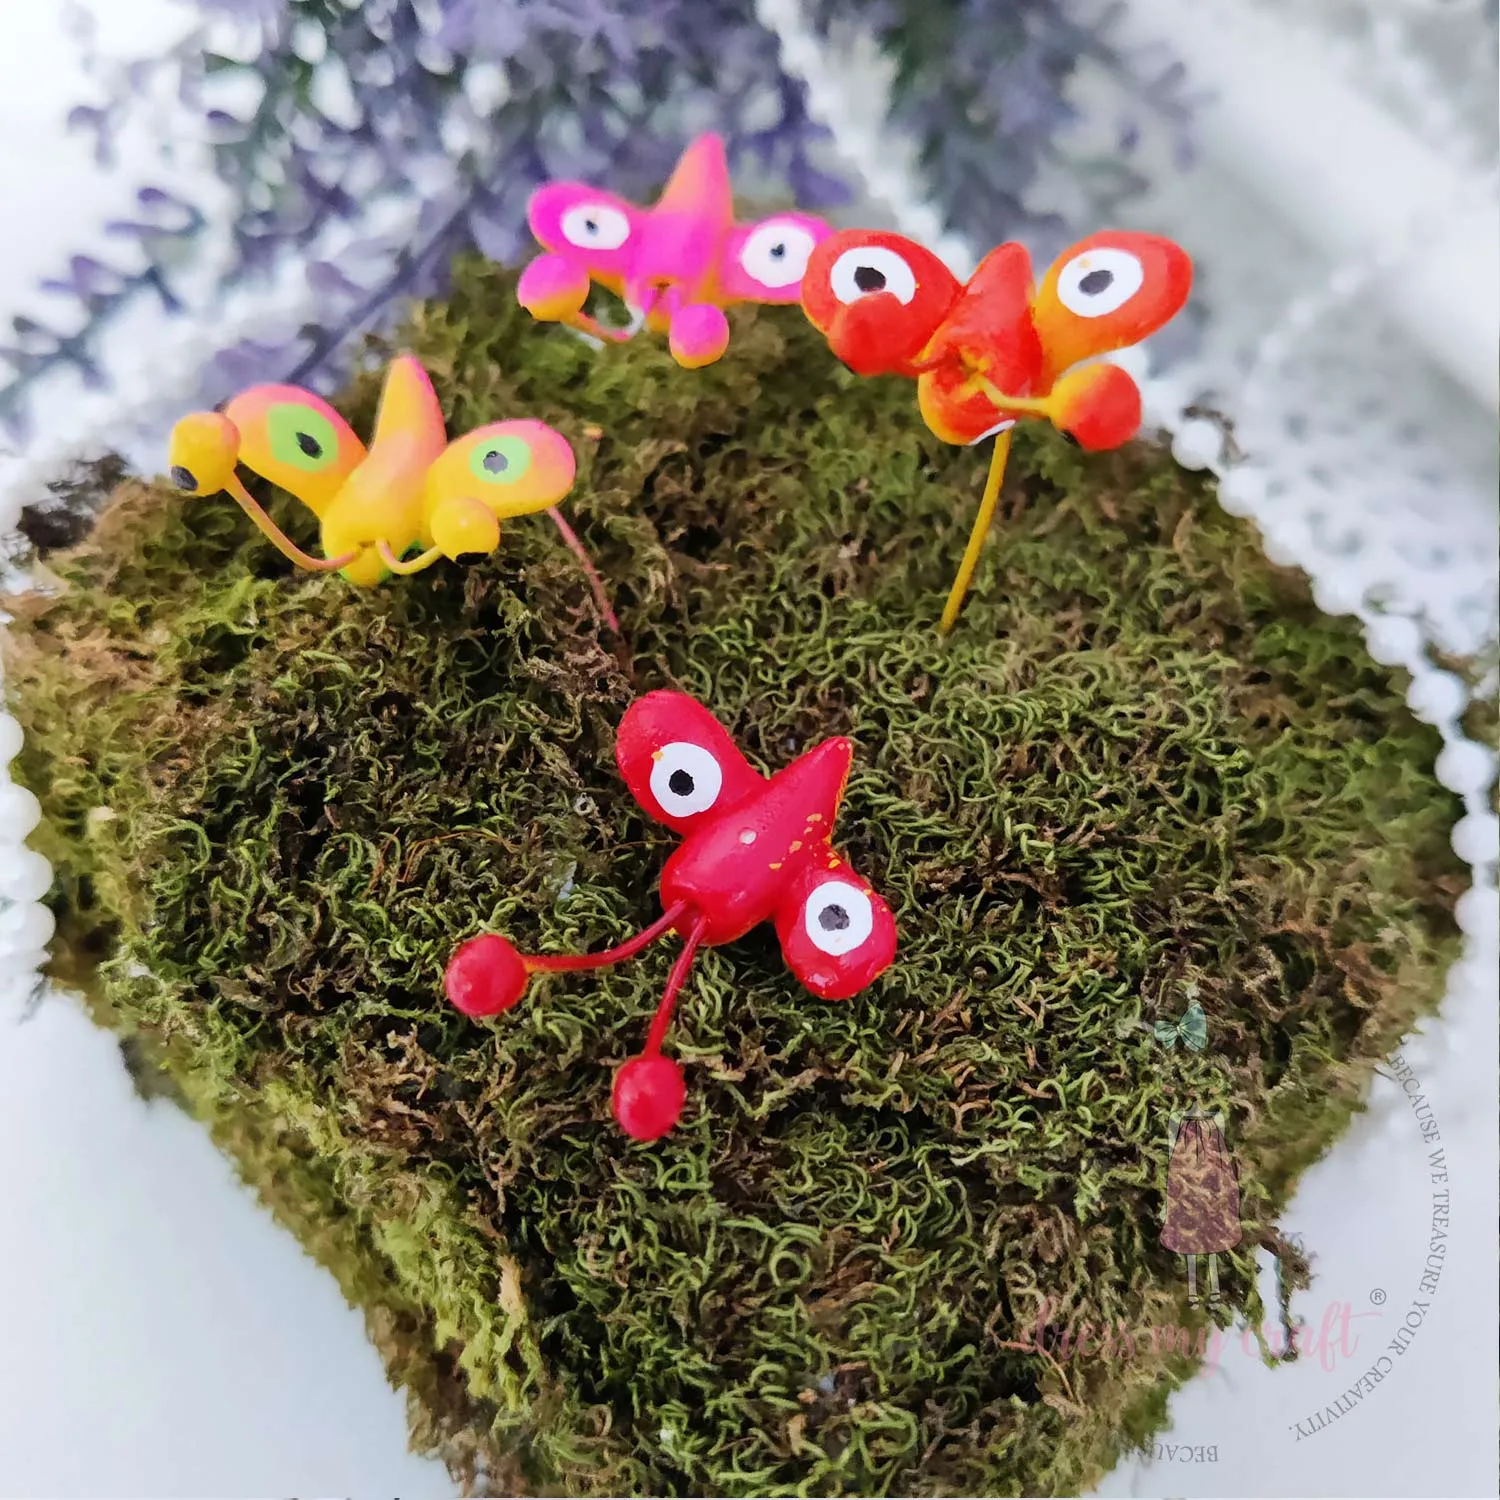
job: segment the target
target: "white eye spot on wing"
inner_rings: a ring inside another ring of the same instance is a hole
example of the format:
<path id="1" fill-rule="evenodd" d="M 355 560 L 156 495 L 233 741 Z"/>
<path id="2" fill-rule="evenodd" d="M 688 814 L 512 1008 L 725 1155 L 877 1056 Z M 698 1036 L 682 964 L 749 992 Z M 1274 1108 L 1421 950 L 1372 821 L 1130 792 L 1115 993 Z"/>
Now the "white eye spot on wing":
<path id="1" fill-rule="evenodd" d="M 1095 248 L 1075 257 L 1063 266 L 1058 276 L 1057 291 L 1059 299 L 1068 310 L 1081 317 L 1090 318 L 1105 316 L 1118 310 L 1139 291 L 1144 281 L 1144 269 L 1138 257 L 1121 249 Z"/>
<path id="2" fill-rule="evenodd" d="M 675 817 L 685 817 L 708 810 L 717 800 L 724 780 L 720 764 L 707 749 L 691 742 L 677 741 L 666 745 L 654 755 L 650 779 L 651 792 L 664 812 Z"/>
<path id="3" fill-rule="evenodd" d="M 606 250 L 618 248 L 629 238 L 630 224 L 625 214 L 612 206 L 601 203 L 582 203 L 568 210 L 562 217 L 560 223 L 562 234 L 572 244 L 580 248 Z"/>
<path id="4" fill-rule="evenodd" d="M 839 956 L 857 949 L 869 938 L 873 930 L 874 914 L 870 897 L 863 889 L 845 880 L 835 879 L 818 886 L 809 896 L 804 911 L 804 928 L 813 945 L 826 955 Z"/>
<path id="5" fill-rule="evenodd" d="M 742 270 L 763 285 L 774 288 L 786 287 L 800 282 L 816 242 L 813 235 L 802 225 L 789 220 L 771 220 L 756 227 L 748 236 L 740 252 L 739 259 Z"/>
<path id="6" fill-rule="evenodd" d="M 915 274 L 905 259 L 894 250 L 880 246 L 870 245 L 849 249 L 839 256 L 830 271 L 830 286 L 841 303 L 849 304 L 864 296 L 884 292 L 892 293 L 904 304 L 909 304 L 916 294 L 917 286 Z"/>

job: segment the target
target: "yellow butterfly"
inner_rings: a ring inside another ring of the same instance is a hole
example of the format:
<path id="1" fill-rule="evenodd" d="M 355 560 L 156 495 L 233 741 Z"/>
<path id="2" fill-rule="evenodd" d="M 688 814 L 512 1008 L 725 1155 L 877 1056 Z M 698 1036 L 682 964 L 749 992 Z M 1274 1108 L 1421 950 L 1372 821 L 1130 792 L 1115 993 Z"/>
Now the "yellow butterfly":
<path id="1" fill-rule="evenodd" d="M 342 574 L 354 584 L 371 588 L 390 574 L 413 574 L 443 557 L 490 553 L 498 546 L 502 519 L 548 509 L 566 541 L 583 562 L 610 626 L 616 628 L 592 564 L 556 506 L 572 487 L 576 470 L 574 452 L 564 436 L 545 423 L 528 419 L 494 422 L 449 442 L 437 397 L 423 365 L 407 354 L 393 360 L 385 381 L 369 449 L 327 401 L 300 386 L 257 385 L 232 398 L 221 411 L 193 413 L 179 421 L 170 436 L 169 461 L 172 481 L 182 490 L 196 495 L 227 491 L 280 551 L 301 568 Z M 319 517 L 323 557 L 313 557 L 291 541 L 247 491 L 235 472 L 239 463 L 292 494 Z"/>

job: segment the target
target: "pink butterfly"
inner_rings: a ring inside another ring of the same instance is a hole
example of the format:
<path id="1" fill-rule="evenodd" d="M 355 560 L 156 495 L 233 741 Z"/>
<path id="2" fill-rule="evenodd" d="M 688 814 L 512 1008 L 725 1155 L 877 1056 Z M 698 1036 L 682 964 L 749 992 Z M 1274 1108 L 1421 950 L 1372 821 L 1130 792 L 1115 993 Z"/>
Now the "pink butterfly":
<path id="1" fill-rule="evenodd" d="M 662 917 L 624 944 L 597 954 L 521 955 L 505 937 L 491 933 L 469 940 L 455 952 L 445 973 L 445 993 L 463 1013 L 478 1017 L 500 1014 L 520 1002 L 532 973 L 602 968 L 628 959 L 671 929 L 684 939 L 642 1054 L 621 1066 L 613 1086 L 614 1114 L 623 1129 L 637 1140 L 655 1140 L 676 1126 L 686 1096 L 681 1066 L 661 1053 L 676 1000 L 698 947 L 734 942 L 763 921 L 773 921 L 787 965 L 813 994 L 828 1000 L 851 998 L 887 970 L 897 950 L 896 924 L 889 906 L 830 844 L 854 753 L 849 739 L 825 740 L 769 778 L 753 768 L 706 706 L 678 691 L 656 691 L 636 700 L 625 713 L 616 740 L 616 762 L 633 796 L 650 817 L 677 832 L 682 841 L 667 861 L 661 880 Z"/>
<path id="2" fill-rule="evenodd" d="M 668 333 L 671 352 L 680 365 L 693 369 L 718 361 L 728 346 L 729 330 L 723 307 L 742 302 L 793 304 L 799 302 L 802 278 L 813 249 L 833 231 L 823 220 L 796 212 L 781 213 L 750 224 L 735 224 L 725 147 L 719 136 L 706 133 L 685 150 L 656 206 L 645 210 L 582 182 L 552 182 L 535 191 L 528 206 L 529 227 L 548 252 L 528 264 L 519 281 L 518 300 L 537 320 L 561 322 L 599 338 L 624 341 L 642 326 Z M 594 281 L 621 297 L 634 315 L 632 325 L 623 329 L 604 326 L 582 311 Z"/>

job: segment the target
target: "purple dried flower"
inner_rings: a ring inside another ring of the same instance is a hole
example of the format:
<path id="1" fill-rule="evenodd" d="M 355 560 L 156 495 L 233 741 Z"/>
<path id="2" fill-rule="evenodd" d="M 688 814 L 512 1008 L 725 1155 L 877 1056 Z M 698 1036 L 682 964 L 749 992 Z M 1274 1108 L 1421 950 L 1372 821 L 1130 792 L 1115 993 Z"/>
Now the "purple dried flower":
<path id="1" fill-rule="evenodd" d="M 282 18 L 288 7 L 289 0 L 195 0 L 200 10 L 209 17 L 226 16 L 234 20 L 257 24 L 265 28 L 271 28 Z"/>
<path id="2" fill-rule="evenodd" d="M 203 373 L 200 397 L 205 405 L 212 405 L 251 385 L 280 379 L 297 358 L 299 346 L 294 342 L 268 343 L 242 340 L 214 355 Z"/>
<path id="3" fill-rule="evenodd" d="M 67 277 L 44 280 L 41 285 L 43 291 L 74 296 L 91 311 L 96 311 L 121 290 L 125 280 L 117 271 L 88 256 L 76 255 L 71 258 Z"/>
<path id="4" fill-rule="evenodd" d="M 1148 130 L 1166 131 L 1177 153 L 1185 153 L 1190 109 L 1181 66 L 1159 49 L 1127 53 L 1111 39 L 1120 5 L 1093 0 L 836 0 L 809 0 L 812 20 L 826 35 L 837 22 L 870 29 L 896 61 L 891 123 L 916 141 L 931 192 L 951 225 L 981 250 L 1007 239 L 1020 239 L 1045 256 L 1090 225 L 1068 225 L 1028 210 L 1027 192 L 1045 163 L 1062 163 L 1091 194 L 1093 213 L 1104 218 L 1144 184 L 1128 162 Z M 1109 76 L 1122 103 L 1116 137 L 1121 160 L 1105 165 L 1071 157 L 1069 135 L 1077 114 L 1066 93 L 1072 74 L 1085 59 Z"/>
<path id="5" fill-rule="evenodd" d="M 360 292 L 360 287 L 337 266 L 328 261 L 313 261 L 308 264 L 306 272 L 308 282 L 312 289 L 324 298 L 339 296 L 352 297 Z"/>
<path id="6" fill-rule="evenodd" d="M 92 155 L 97 166 L 113 166 L 115 159 L 112 136 L 113 120 L 110 110 L 89 106 L 77 106 L 70 110 L 66 118 L 66 128 L 69 132 L 88 131 L 93 137 Z"/>

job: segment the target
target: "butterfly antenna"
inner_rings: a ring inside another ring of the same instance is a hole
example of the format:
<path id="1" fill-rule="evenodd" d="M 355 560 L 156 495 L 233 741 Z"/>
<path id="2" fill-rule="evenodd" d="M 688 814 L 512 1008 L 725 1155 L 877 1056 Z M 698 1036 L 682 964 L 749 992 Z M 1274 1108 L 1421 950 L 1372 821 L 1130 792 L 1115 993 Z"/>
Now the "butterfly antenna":
<path id="1" fill-rule="evenodd" d="M 258 528 L 286 558 L 299 567 L 312 572 L 334 572 L 346 567 L 359 556 L 356 550 L 331 559 L 316 557 L 302 550 L 283 533 L 270 516 L 249 493 L 237 476 L 231 475 L 224 488 Z"/>
<path id="2" fill-rule="evenodd" d="M 670 973 L 660 1002 L 649 1029 L 642 1056 L 650 1058 L 659 1055 L 672 1019 L 676 1000 L 687 978 L 707 924 L 707 918 L 699 913 L 685 938 L 684 945 Z"/>
<path id="3" fill-rule="evenodd" d="M 619 343 L 628 342 L 637 330 L 629 325 L 623 328 L 603 324 L 590 315 L 581 311 L 561 321 L 574 330 L 601 341 Z"/>
<path id="4" fill-rule="evenodd" d="M 491 1017 L 513 1008 L 525 993 L 530 975 L 537 972 L 561 972 L 602 968 L 622 962 L 645 948 L 686 915 L 690 904 L 681 901 L 645 929 L 619 946 L 594 954 L 522 955 L 509 940 L 498 934 L 484 934 L 462 944 L 449 961 L 443 980 L 448 999 L 463 1013 L 472 1017 Z"/>
<path id="5" fill-rule="evenodd" d="M 989 530 L 992 524 L 1006 469 L 1012 433 L 1008 430 L 996 435 L 989 471 L 980 506 L 965 552 L 946 603 L 939 626 L 940 633 L 945 636 L 953 630 L 977 566 Z"/>
<path id="6" fill-rule="evenodd" d="M 439 560 L 444 555 L 441 547 L 432 547 L 413 558 L 405 560 L 398 558 L 386 540 L 382 539 L 376 543 L 378 553 L 384 565 L 390 572 L 399 576 L 408 576 L 424 570 Z"/>
<path id="7" fill-rule="evenodd" d="M 590 555 L 559 509 L 551 506 L 548 511 L 565 543 L 575 554 L 588 580 L 599 613 L 611 632 L 617 636 L 621 634 L 620 627 L 601 577 Z"/>
<path id="8" fill-rule="evenodd" d="M 640 1142 L 653 1141 L 668 1133 L 679 1121 L 686 1095 L 684 1074 L 679 1064 L 660 1053 L 672 1019 L 676 999 L 686 980 L 707 925 L 707 917 L 699 912 L 695 917 L 668 978 L 664 992 L 651 1024 L 642 1054 L 623 1064 L 616 1074 L 612 1092 L 613 1114 L 624 1132 Z"/>
<path id="9" fill-rule="evenodd" d="M 613 948 L 592 954 L 558 955 L 524 955 L 522 960 L 527 970 L 534 972 L 561 972 L 596 969 L 611 966 L 627 960 L 648 946 L 669 929 L 687 913 L 690 905 L 686 902 L 680 902 L 667 911 L 656 921 L 627 941 Z"/>

